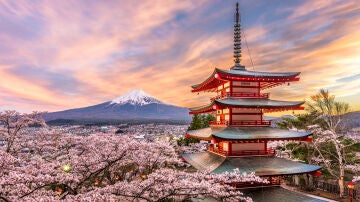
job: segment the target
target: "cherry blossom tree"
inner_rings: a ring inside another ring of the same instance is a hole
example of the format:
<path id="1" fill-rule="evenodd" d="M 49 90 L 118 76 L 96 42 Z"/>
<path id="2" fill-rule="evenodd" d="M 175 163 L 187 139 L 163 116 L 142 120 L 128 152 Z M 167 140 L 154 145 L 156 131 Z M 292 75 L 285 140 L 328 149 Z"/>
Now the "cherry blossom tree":
<path id="1" fill-rule="evenodd" d="M 347 169 L 356 174 L 355 175 L 354 177 L 353 175 L 353 180 L 351 181 L 358 182 L 360 181 L 360 164 L 354 164 L 352 165 L 347 165 L 346 168 Z"/>
<path id="2" fill-rule="evenodd" d="M 181 160 L 176 150 L 170 143 L 162 142 L 149 142 L 137 141 L 127 136 L 118 136 L 114 134 L 95 134 L 87 136 L 67 135 L 47 127 L 39 129 L 22 127 L 9 151 L 7 145 L 0 147 L 0 192 L 0 199 L 7 201 L 57 201 L 61 200 L 76 201 L 106 200 L 129 201 L 136 199 L 147 201 L 164 201 L 172 199 L 178 201 L 183 201 L 193 198 L 202 198 L 211 197 L 225 201 L 252 201 L 229 184 L 236 182 L 266 182 L 252 173 L 248 174 L 240 173 L 236 170 L 231 173 L 216 175 L 206 172 L 187 172 L 188 165 Z M 25 123 L 41 123 L 35 119 Z M 8 126 L 3 125 L 3 131 Z M 8 125 L 13 125 L 10 120 Z"/>
<path id="3" fill-rule="evenodd" d="M 174 147 L 178 154 L 179 153 L 194 153 L 203 152 L 207 150 L 207 146 L 210 144 L 206 141 L 201 141 L 198 143 L 190 143 L 187 145 L 183 145 L 173 144 Z"/>
<path id="4" fill-rule="evenodd" d="M 6 152 L 15 152 L 15 150 L 19 148 L 15 147 L 20 144 L 22 134 L 29 131 L 23 130 L 26 128 L 31 125 L 43 125 L 45 124 L 41 117 L 41 113 L 39 112 L 34 112 L 30 114 L 20 114 L 19 112 L 11 110 L 6 110 L 8 111 L 0 112 L 0 125 L 3 127 L 0 127 L 0 140 L 5 141 L 6 143 Z"/>
<path id="5" fill-rule="evenodd" d="M 311 114 L 317 115 L 319 119 L 323 119 L 324 123 L 322 126 L 318 124 L 310 126 L 308 127 L 314 134 L 313 148 L 316 152 L 313 160 L 322 165 L 328 170 L 331 175 L 337 179 L 340 189 L 340 197 L 342 197 L 344 193 L 344 178 L 346 165 L 348 164 L 350 159 L 348 157 L 347 159 L 348 149 L 354 143 L 343 136 L 346 132 L 346 121 L 344 120 L 344 116 L 349 110 L 349 104 L 335 101 L 335 96 L 329 94 L 329 92 L 321 89 L 319 93 L 311 97 L 311 100 L 306 103 Z"/>

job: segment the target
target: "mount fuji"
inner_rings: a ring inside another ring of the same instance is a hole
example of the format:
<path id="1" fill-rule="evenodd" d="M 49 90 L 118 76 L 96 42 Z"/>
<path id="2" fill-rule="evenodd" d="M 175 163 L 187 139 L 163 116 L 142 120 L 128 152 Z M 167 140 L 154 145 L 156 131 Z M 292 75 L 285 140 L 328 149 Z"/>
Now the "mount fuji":
<path id="1" fill-rule="evenodd" d="M 189 109 L 167 104 L 149 95 L 141 90 L 132 90 L 125 94 L 110 101 L 95 105 L 81 108 L 72 109 L 44 114 L 43 117 L 46 121 L 63 120 L 71 120 L 76 121 L 93 120 L 97 121 L 116 120 L 169 120 L 188 121 L 192 118 L 188 115 Z"/>

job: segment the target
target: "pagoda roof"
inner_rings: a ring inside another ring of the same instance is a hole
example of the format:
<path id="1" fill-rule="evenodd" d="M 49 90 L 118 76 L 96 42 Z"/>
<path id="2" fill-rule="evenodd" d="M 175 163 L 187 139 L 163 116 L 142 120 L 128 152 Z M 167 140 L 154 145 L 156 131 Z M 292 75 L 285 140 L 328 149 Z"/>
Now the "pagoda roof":
<path id="1" fill-rule="evenodd" d="M 209 90 L 215 88 L 219 85 L 224 83 L 230 80 L 247 81 L 258 81 L 268 83 L 261 86 L 262 90 L 263 89 L 269 88 L 286 82 L 297 81 L 300 79 L 296 78 L 301 72 L 270 72 L 252 71 L 233 69 L 228 70 L 224 70 L 217 68 L 215 68 L 212 74 L 204 81 L 200 84 L 192 85 L 193 90 L 191 91 L 196 92 L 205 90 Z"/>
<path id="2" fill-rule="evenodd" d="M 239 70 L 232 69 L 228 70 L 224 70 L 217 68 L 215 68 L 215 71 L 221 73 L 235 76 L 244 77 L 251 77 L 270 78 L 286 78 L 298 76 L 301 73 L 299 72 L 265 72 L 257 71 Z"/>
<path id="3" fill-rule="evenodd" d="M 232 172 L 236 169 L 239 169 L 240 173 L 244 172 L 249 173 L 254 172 L 258 176 L 271 176 L 292 175 L 297 174 L 308 173 L 316 171 L 322 168 L 320 166 L 307 164 L 299 162 L 273 156 L 263 156 L 241 157 L 236 158 L 232 157 L 225 157 L 209 152 L 202 152 L 200 153 L 182 154 L 183 158 L 190 164 L 197 169 L 201 171 L 209 171 L 218 174 L 228 172 Z"/>
<path id="4" fill-rule="evenodd" d="M 270 127 L 234 127 L 228 126 L 230 127 L 210 127 L 202 129 L 194 130 L 190 130 L 186 132 L 188 136 L 200 139 L 208 140 L 212 137 L 230 140 L 279 140 L 300 139 L 305 138 L 313 134 L 310 132 L 289 130 Z"/>
<path id="5" fill-rule="evenodd" d="M 228 107 L 249 108 L 250 108 L 273 109 L 278 108 L 300 107 L 305 102 L 303 101 L 283 101 L 273 100 L 265 98 L 229 98 L 213 100 L 210 104 L 198 107 L 193 108 L 189 108 L 192 113 L 203 113 L 215 110 L 217 108 L 214 108 L 215 105 Z"/>
<path id="6" fill-rule="evenodd" d="M 241 190 L 244 194 L 244 196 L 250 197 L 253 201 L 260 202 L 282 202 L 286 201 L 297 202 L 336 202 L 333 200 L 303 193 L 296 191 L 292 191 L 288 189 L 286 189 L 280 186 L 273 186 L 271 187 L 263 187 Z"/>

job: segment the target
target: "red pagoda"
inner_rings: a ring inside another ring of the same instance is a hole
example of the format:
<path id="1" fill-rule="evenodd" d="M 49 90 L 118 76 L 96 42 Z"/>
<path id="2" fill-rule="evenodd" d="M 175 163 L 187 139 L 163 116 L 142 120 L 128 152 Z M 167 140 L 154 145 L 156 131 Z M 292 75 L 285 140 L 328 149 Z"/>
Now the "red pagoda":
<path id="1" fill-rule="evenodd" d="M 190 114 L 211 113 L 216 114 L 216 121 L 210 123 L 210 127 L 202 129 L 187 131 L 186 137 L 190 137 L 205 140 L 211 141 L 208 151 L 200 153 L 188 154 L 183 155 L 184 159 L 198 170 L 209 170 L 214 173 L 232 172 L 236 167 L 242 172 L 253 172 L 257 175 L 266 178 L 270 180 L 270 185 L 276 185 L 280 184 L 281 178 L 283 176 L 307 173 L 314 173 L 322 168 L 320 166 L 312 165 L 277 157 L 275 155 L 275 150 L 269 149 L 267 145 L 269 141 L 311 141 L 311 137 L 312 133 L 308 132 L 290 131 L 271 127 L 271 121 L 264 120 L 263 113 L 274 112 L 289 110 L 302 110 L 303 101 L 287 101 L 271 100 L 269 92 L 263 92 L 263 90 L 300 80 L 299 79 L 300 72 L 268 72 L 248 71 L 241 63 L 241 31 L 239 21 L 238 3 L 236 9 L 234 31 L 234 66 L 228 70 L 224 70 L 216 68 L 210 76 L 204 81 L 199 84 L 192 86 L 192 92 L 216 92 L 216 96 L 212 98 L 210 104 L 190 109 Z"/>

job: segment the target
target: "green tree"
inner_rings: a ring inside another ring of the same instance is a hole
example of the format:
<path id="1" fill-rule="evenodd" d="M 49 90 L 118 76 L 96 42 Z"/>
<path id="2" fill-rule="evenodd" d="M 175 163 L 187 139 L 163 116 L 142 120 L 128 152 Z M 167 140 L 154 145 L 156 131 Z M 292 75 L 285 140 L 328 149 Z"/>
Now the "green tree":
<path id="1" fill-rule="evenodd" d="M 314 134 L 314 140 L 312 145 L 315 151 L 315 158 L 328 171 L 330 175 L 337 179 L 340 189 L 340 197 L 344 196 L 344 179 L 346 166 L 352 162 L 355 156 L 351 151 L 351 148 L 355 143 L 344 135 L 347 131 L 346 121 L 343 116 L 349 112 L 349 106 L 347 103 L 335 101 L 335 95 L 330 95 L 328 91 L 322 89 L 318 94 L 311 96 L 311 99 L 307 103 L 307 110 L 312 114 L 314 114 L 324 120 L 323 125 L 318 124 L 310 127 Z"/>
<path id="2" fill-rule="evenodd" d="M 182 137 L 177 140 L 177 145 L 180 146 L 189 146 L 189 145 L 194 143 L 198 143 L 201 141 L 195 138 L 186 138 Z"/>
<path id="3" fill-rule="evenodd" d="M 193 130 L 200 129 L 204 128 L 209 127 L 210 121 L 216 120 L 215 116 L 211 114 L 195 114 L 192 119 L 192 120 L 190 124 L 189 130 Z"/>
<path id="4" fill-rule="evenodd" d="M 310 100 L 306 103 L 307 114 L 297 114 L 295 119 L 285 119 L 284 121 L 277 124 L 280 128 L 285 128 L 289 129 L 294 128 L 307 131 L 310 125 L 314 133 L 313 136 L 313 142 L 303 142 L 287 144 L 284 149 L 291 150 L 291 158 L 296 158 L 304 161 L 308 163 L 317 163 L 324 166 L 325 172 L 338 180 L 340 191 L 340 196 L 342 196 L 344 192 L 344 178 L 346 165 L 351 164 L 356 159 L 353 151 L 357 144 L 353 141 L 343 135 L 347 132 L 346 121 L 343 116 L 349 111 L 349 104 L 335 101 L 335 96 L 329 94 L 329 92 L 321 89 L 318 94 L 311 96 Z M 308 175 L 304 175 L 305 182 L 307 189 L 311 189 L 312 177 Z"/>
<path id="5" fill-rule="evenodd" d="M 306 130 L 309 128 L 306 128 L 310 125 L 318 124 L 322 126 L 325 126 L 324 119 L 323 119 L 316 114 L 314 113 L 306 113 L 302 114 L 295 114 L 295 118 L 285 118 L 282 122 L 278 122 L 275 124 L 279 125 L 277 126 L 283 129 L 290 129 L 294 128 L 302 130 Z"/>
<path id="6" fill-rule="evenodd" d="M 194 130 L 198 129 L 203 128 L 203 123 L 202 118 L 200 114 L 195 114 L 192 119 L 192 120 L 190 124 L 189 130 Z"/>
<path id="7" fill-rule="evenodd" d="M 215 121 L 216 119 L 216 117 L 212 114 L 206 114 L 208 115 L 203 115 L 203 124 L 204 128 L 209 127 L 211 121 Z"/>
<path id="8" fill-rule="evenodd" d="M 322 124 L 323 120 L 314 114 L 307 113 L 303 114 L 296 114 L 294 118 L 286 118 L 281 122 L 276 123 L 280 128 L 285 129 L 291 129 L 295 128 L 299 130 L 307 130 L 307 126 L 312 125 L 317 123 Z M 312 143 L 306 142 L 290 142 L 283 147 L 285 148 L 278 148 L 280 149 L 289 151 L 290 155 L 290 158 L 294 158 L 311 164 L 313 163 L 312 159 L 314 155 L 314 150 L 312 147 Z M 302 176 L 305 190 L 309 191 L 313 191 L 313 176 L 309 174 L 303 174 Z M 299 176 L 294 176 L 295 178 L 299 178 Z"/>

